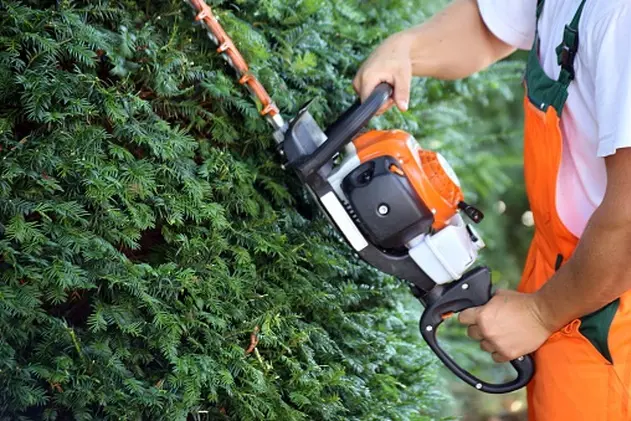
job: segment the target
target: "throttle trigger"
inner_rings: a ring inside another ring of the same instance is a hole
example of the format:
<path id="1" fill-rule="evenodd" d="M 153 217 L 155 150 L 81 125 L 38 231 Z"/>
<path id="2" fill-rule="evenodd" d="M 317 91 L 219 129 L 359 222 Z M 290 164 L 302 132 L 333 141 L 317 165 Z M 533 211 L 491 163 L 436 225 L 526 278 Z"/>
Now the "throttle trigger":
<path id="1" fill-rule="evenodd" d="M 445 313 L 441 316 L 443 320 L 446 320 L 452 317 L 455 313 L 452 311 Z"/>

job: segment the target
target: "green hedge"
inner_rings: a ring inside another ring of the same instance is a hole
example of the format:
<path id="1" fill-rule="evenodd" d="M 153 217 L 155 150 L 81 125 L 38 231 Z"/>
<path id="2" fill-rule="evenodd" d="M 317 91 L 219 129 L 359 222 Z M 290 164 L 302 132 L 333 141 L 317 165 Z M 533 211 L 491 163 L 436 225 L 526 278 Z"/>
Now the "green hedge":
<path id="1" fill-rule="evenodd" d="M 417 331 L 418 312 L 403 303 L 410 296 L 406 286 L 361 264 L 338 238 L 291 175 L 280 170 L 269 130 L 252 101 L 193 18 L 192 8 L 180 1 L 7 1 L 0 6 L 0 414 L 2 420 L 430 420 L 446 415 L 451 401 L 434 356 L 427 349 Z M 294 2 L 242 0 L 213 4 L 222 22 L 287 117 L 307 100 L 317 98 L 312 111 L 322 124 L 330 122 L 355 100 L 350 81 L 364 57 L 385 35 L 423 20 L 441 2 L 312 0 Z M 446 109 L 457 119 L 468 115 L 458 104 L 462 98 L 476 99 L 484 86 L 506 89 L 498 75 L 461 82 L 416 81 L 413 111 L 407 117 L 393 110 L 374 124 L 403 127 L 452 151 L 451 141 L 462 142 L 443 127 Z"/>

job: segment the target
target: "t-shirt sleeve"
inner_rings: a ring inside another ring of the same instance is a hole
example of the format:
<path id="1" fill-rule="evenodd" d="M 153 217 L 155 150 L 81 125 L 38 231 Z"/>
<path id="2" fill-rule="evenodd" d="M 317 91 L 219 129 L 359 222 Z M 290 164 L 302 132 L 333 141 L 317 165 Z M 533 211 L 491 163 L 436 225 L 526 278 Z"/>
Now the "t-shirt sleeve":
<path id="1" fill-rule="evenodd" d="M 631 49 L 629 45 L 631 38 L 631 7 L 628 3 L 618 2 L 617 6 L 598 19 L 589 35 L 588 41 L 591 54 L 588 66 L 591 71 L 594 83 L 594 91 L 597 121 L 598 125 L 598 145 L 597 154 L 599 158 L 614 154 L 618 148 L 631 146 Z"/>
<path id="2" fill-rule="evenodd" d="M 536 25 L 536 0 L 477 0 L 479 11 L 484 22 L 491 32 L 498 38 L 507 44 L 519 49 L 526 50 L 530 49 L 534 40 Z"/>

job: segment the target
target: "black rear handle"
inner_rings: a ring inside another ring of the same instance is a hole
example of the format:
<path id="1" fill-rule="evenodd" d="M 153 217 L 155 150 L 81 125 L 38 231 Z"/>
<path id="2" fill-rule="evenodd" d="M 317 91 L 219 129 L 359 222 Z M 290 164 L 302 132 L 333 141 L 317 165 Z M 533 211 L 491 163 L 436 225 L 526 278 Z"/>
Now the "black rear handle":
<path id="1" fill-rule="evenodd" d="M 342 150 L 347 143 L 377 114 L 382 107 L 390 98 L 393 92 L 393 87 L 387 83 L 381 83 L 376 87 L 368 98 L 362 103 L 358 100 L 324 132 L 328 138 L 317 150 L 307 157 L 305 161 L 297 166 L 298 171 L 306 178 L 316 172 L 338 153 Z"/>
<path id="2" fill-rule="evenodd" d="M 421 334 L 432 350 L 445 365 L 449 369 L 459 378 L 468 384 L 483 392 L 494 394 L 508 393 L 520 389 L 528 384 L 534 374 L 534 361 L 530 355 L 523 356 L 510 362 L 517 373 L 516 379 L 500 384 L 493 384 L 482 381 L 458 365 L 439 345 L 436 338 L 436 333 L 439 326 L 443 321 L 443 316 L 449 313 L 456 313 L 468 308 L 481 306 L 487 303 L 491 298 L 491 275 L 489 269 L 485 267 L 480 267 L 470 271 L 459 280 L 443 286 L 437 286 L 434 291 L 424 298 L 426 306 L 420 321 Z"/>

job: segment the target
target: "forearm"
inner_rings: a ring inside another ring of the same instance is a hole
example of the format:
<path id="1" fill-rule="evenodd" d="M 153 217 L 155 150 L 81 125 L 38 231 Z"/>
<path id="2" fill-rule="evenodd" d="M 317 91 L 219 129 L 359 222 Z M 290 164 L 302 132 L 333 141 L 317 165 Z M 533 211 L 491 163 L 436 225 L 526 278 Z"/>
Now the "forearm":
<path id="1" fill-rule="evenodd" d="M 588 224 L 573 255 L 535 295 L 535 299 L 543 322 L 551 331 L 556 331 L 574 319 L 591 313 L 613 301 L 631 288 L 631 220 L 627 206 L 614 200 L 606 201 L 595 211 Z"/>
<path id="2" fill-rule="evenodd" d="M 513 52 L 514 48 L 507 45 L 494 36 L 485 25 L 479 13 L 476 0 L 455 0 L 440 12 L 424 23 L 411 28 L 394 35 L 394 37 L 409 45 L 413 76 L 453 80 L 463 78 L 482 70 Z"/>

